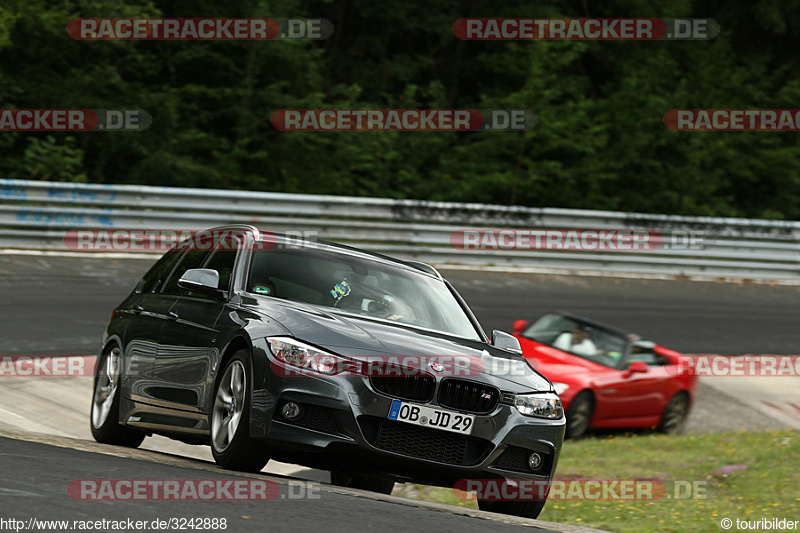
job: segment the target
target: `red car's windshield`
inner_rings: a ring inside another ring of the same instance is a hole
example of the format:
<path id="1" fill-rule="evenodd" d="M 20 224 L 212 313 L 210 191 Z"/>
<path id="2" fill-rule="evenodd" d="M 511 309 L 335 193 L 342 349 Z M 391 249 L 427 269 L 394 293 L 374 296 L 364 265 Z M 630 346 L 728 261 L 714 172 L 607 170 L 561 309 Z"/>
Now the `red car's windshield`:
<path id="1" fill-rule="evenodd" d="M 625 337 L 591 324 L 579 321 L 569 317 L 557 314 L 547 314 L 523 331 L 522 336 L 569 353 L 615 369 L 619 364 L 625 352 L 627 341 Z"/>

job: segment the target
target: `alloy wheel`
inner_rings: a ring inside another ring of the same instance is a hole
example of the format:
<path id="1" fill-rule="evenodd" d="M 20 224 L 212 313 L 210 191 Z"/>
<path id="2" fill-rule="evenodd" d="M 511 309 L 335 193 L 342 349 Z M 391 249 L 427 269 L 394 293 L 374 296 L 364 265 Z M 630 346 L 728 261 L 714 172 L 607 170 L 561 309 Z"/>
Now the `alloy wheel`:
<path id="1" fill-rule="evenodd" d="M 245 370 L 241 361 L 234 361 L 227 369 L 220 382 L 217 390 L 212 417 L 212 443 L 217 452 L 224 452 L 236 435 L 243 414 L 246 398 Z"/>
<path id="2" fill-rule="evenodd" d="M 92 411 L 92 423 L 95 428 L 101 428 L 105 423 L 112 408 L 119 384 L 120 349 L 115 346 L 103 360 L 103 366 L 98 374 L 93 400 Z"/>

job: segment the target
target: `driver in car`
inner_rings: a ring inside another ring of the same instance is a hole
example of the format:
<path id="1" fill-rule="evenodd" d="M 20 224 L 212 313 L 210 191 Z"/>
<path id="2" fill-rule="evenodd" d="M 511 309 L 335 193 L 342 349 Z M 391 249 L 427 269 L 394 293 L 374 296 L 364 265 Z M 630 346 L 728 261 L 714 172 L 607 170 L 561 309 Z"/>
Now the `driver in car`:
<path id="1" fill-rule="evenodd" d="M 594 356 L 601 352 L 590 338 L 588 332 L 578 328 L 574 328 L 572 332 L 563 332 L 558 336 L 553 345 L 556 348 L 583 356 Z"/>

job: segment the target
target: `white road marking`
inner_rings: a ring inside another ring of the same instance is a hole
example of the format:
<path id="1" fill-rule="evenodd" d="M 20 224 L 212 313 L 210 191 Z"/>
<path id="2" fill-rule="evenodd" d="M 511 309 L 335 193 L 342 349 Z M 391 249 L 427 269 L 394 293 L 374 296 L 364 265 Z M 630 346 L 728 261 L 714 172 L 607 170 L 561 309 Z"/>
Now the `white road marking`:
<path id="1" fill-rule="evenodd" d="M 30 420 L 26 417 L 0 407 L 0 415 L 4 415 L 7 417 L 11 417 L 16 420 L 16 422 L 12 422 L 7 419 L 0 418 L 0 422 L 4 422 L 14 428 L 37 432 L 40 433 L 44 433 L 67 437 L 70 435 L 56 429 Z"/>
<path id="2" fill-rule="evenodd" d="M 782 377 L 718 376 L 720 377 L 700 377 L 701 381 L 719 392 L 746 404 L 750 406 L 769 417 L 795 429 L 800 429 L 800 377 L 788 376 Z"/>
<path id="3" fill-rule="evenodd" d="M 127 252 L 123 253 L 117 252 L 80 252 L 52 250 L 33 250 L 11 249 L 0 249 L 0 255 L 46 256 L 71 257 L 89 258 L 138 259 L 156 259 L 161 257 L 163 253 L 149 253 Z"/>
<path id="4" fill-rule="evenodd" d="M 89 420 L 93 377 L 75 377 L 63 378 L 51 377 L 16 377 L 0 378 L 0 426 L 43 434 L 87 440 L 93 440 L 89 427 Z M 189 445 L 161 436 L 146 438 L 141 447 L 143 449 L 189 457 L 213 462 L 210 447 Z M 263 472 L 329 483 L 330 479 L 328 472 L 275 461 L 271 461 Z M 58 398 L 57 402 L 52 401 L 54 395 Z"/>
<path id="5" fill-rule="evenodd" d="M 486 266 L 455 264 L 434 264 L 436 268 L 442 270 L 458 270 L 537 274 L 619 278 L 657 280 L 676 280 L 678 276 L 662 274 L 644 273 L 631 273 L 585 270 L 556 269 L 533 267 Z M 679 278 L 683 280 L 705 282 L 747 283 L 773 285 L 800 286 L 800 280 L 790 279 L 765 279 L 722 277 L 705 276 L 693 275 Z"/>

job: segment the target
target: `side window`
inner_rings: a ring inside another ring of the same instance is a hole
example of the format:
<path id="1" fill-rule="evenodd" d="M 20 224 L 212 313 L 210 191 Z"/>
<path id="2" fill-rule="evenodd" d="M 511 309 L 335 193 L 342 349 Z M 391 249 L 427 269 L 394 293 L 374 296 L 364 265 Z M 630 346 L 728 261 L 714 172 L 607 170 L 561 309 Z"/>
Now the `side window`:
<path id="1" fill-rule="evenodd" d="M 151 293 L 157 290 L 161 283 L 169 273 L 175 261 L 180 254 L 177 250 L 171 250 L 159 259 L 142 278 L 136 288 L 136 293 Z"/>
<path id="2" fill-rule="evenodd" d="M 234 266 L 236 255 L 236 250 L 220 249 L 214 252 L 203 267 L 215 270 L 219 273 L 219 283 L 218 287 L 223 290 L 229 290 L 229 285 Z"/>
<path id="3" fill-rule="evenodd" d="M 666 358 L 660 356 L 652 351 L 635 351 L 629 356 L 628 362 L 641 361 L 645 363 L 650 366 L 662 366 L 666 363 Z"/>
<path id="4" fill-rule="evenodd" d="M 185 292 L 177 285 L 180 278 L 187 270 L 201 267 L 211 253 L 210 251 L 200 250 L 188 250 L 182 257 L 166 282 L 161 292 L 165 294 L 174 295 L 179 295 Z"/>

